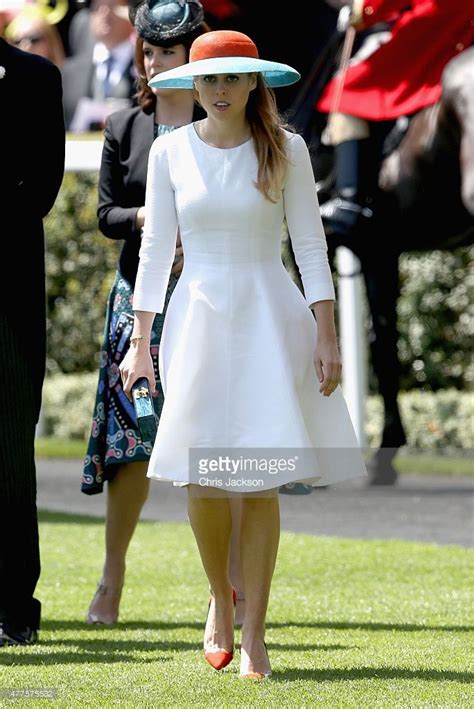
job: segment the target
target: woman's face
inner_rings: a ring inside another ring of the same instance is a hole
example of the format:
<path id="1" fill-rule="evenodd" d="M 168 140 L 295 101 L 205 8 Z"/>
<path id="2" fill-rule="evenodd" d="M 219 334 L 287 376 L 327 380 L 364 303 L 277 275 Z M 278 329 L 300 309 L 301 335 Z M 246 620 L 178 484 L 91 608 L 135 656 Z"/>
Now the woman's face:
<path id="1" fill-rule="evenodd" d="M 179 44 L 168 47 L 155 46 L 144 39 L 143 46 L 144 62 L 145 74 L 148 82 L 153 77 L 163 72 L 185 64 L 187 60 L 186 48 L 183 44 Z M 158 94 L 172 91 L 172 89 L 161 89 L 152 89 L 153 93 Z"/>
<path id="2" fill-rule="evenodd" d="M 48 39 L 42 22 L 38 20 L 25 18 L 16 26 L 14 35 L 11 40 L 13 44 L 23 50 L 43 57 L 48 59 L 52 59 Z"/>
<path id="3" fill-rule="evenodd" d="M 213 74 L 195 77 L 195 86 L 199 96 L 199 101 L 207 114 L 220 119 L 230 117 L 234 118 L 245 111 L 250 92 L 257 86 L 256 74 Z"/>

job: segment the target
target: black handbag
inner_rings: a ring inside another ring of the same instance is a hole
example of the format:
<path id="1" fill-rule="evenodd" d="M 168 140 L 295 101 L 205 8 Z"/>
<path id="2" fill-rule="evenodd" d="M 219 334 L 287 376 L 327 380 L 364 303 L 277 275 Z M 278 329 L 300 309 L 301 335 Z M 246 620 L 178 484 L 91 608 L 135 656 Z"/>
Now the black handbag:
<path id="1" fill-rule="evenodd" d="M 148 379 L 144 377 L 140 377 L 132 386 L 132 398 L 137 420 L 139 432 L 143 443 L 148 443 L 153 445 L 157 431 L 157 424 L 153 402 Z"/>

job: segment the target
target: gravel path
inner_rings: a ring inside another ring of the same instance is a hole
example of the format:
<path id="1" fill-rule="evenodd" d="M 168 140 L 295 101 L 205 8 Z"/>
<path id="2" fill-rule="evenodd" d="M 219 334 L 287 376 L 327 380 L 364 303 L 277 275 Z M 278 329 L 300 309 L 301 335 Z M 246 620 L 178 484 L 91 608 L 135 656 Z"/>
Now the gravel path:
<path id="1" fill-rule="evenodd" d="M 468 547 L 474 546 L 474 482 L 466 477 L 435 476 L 402 474 L 394 487 L 368 487 L 364 480 L 351 481 L 324 488 L 316 488 L 311 494 L 302 496 L 280 495 L 282 529 L 316 535 L 337 536 L 364 539 L 400 539 L 441 544 L 456 544 Z M 106 494 L 89 497 L 81 493 L 79 487 L 82 462 L 75 460 L 40 460 L 37 464 L 38 490 L 38 509 L 104 517 Z M 186 522 L 186 492 L 170 484 L 151 481 L 150 495 L 142 514 L 142 519 Z"/>

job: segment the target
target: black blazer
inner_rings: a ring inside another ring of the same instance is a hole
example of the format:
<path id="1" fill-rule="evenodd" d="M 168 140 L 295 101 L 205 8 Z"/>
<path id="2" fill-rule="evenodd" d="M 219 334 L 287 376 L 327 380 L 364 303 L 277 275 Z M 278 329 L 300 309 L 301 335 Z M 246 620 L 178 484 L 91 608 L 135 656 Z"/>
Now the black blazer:
<path id="1" fill-rule="evenodd" d="M 99 197 L 97 213 L 101 232 L 107 237 L 116 240 L 123 239 L 124 243 L 119 262 L 120 274 L 134 287 L 138 267 L 140 243 L 140 230 L 135 229 L 135 222 L 138 209 L 144 205 L 148 162 L 148 155 L 154 139 L 154 112 L 146 113 L 139 107 L 114 112 L 107 119 L 104 133 L 105 137 L 102 155 L 99 180 Z M 206 114 L 197 106 L 194 111 L 193 120 L 198 120 Z"/>
<path id="2" fill-rule="evenodd" d="M 47 60 L 13 47 L 0 37 L 0 65 L 6 71 L 0 82 L 0 139 L 2 143 L 0 181 L 1 242 L 0 247 L 2 271 L 0 279 L 0 316 L 8 319 L 24 351 L 32 374 L 38 413 L 45 363 L 45 288 L 43 219 L 53 206 L 62 181 L 64 167 L 65 137 L 62 106 L 61 76 L 57 67 Z M 7 271 L 17 284 L 8 290 L 5 282 Z"/>

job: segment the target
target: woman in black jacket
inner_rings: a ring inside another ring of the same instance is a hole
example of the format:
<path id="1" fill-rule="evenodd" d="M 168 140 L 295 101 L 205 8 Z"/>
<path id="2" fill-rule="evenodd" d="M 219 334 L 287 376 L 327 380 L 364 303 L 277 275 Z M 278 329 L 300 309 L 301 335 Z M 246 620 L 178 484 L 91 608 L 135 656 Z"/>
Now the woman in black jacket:
<path id="1" fill-rule="evenodd" d="M 195 107 L 192 91 L 150 90 L 147 82 L 156 74 L 187 62 L 189 48 L 195 37 L 207 30 L 199 0 L 186 0 L 186 4 L 163 2 L 152 7 L 145 1 L 130 12 L 137 34 L 135 59 L 138 75 L 138 107 L 118 111 L 107 119 L 100 174 L 98 215 L 100 229 L 106 237 L 124 241 L 114 283 L 109 296 L 97 394 L 93 415 L 92 429 L 85 461 L 81 490 L 89 496 L 103 491 L 103 482 L 107 480 L 106 553 L 103 574 L 86 617 L 86 623 L 110 625 L 117 621 L 125 570 L 125 556 L 142 508 L 147 498 L 149 483 L 146 473 L 151 448 L 140 440 L 132 402 L 124 395 L 118 367 L 128 349 L 133 320 L 132 302 L 144 216 L 144 204 L 148 154 L 155 138 L 201 117 L 201 111 Z M 154 401 L 156 415 L 160 415 L 163 400 L 158 371 L 158 350 L 165 314 L 156 316 L 152 331 L 151 349 L 156 375 L 158 394 Z M 175 262 L 168 288 L 168 300 L 182 269 L 182 251 L 178 237 Z"/>

